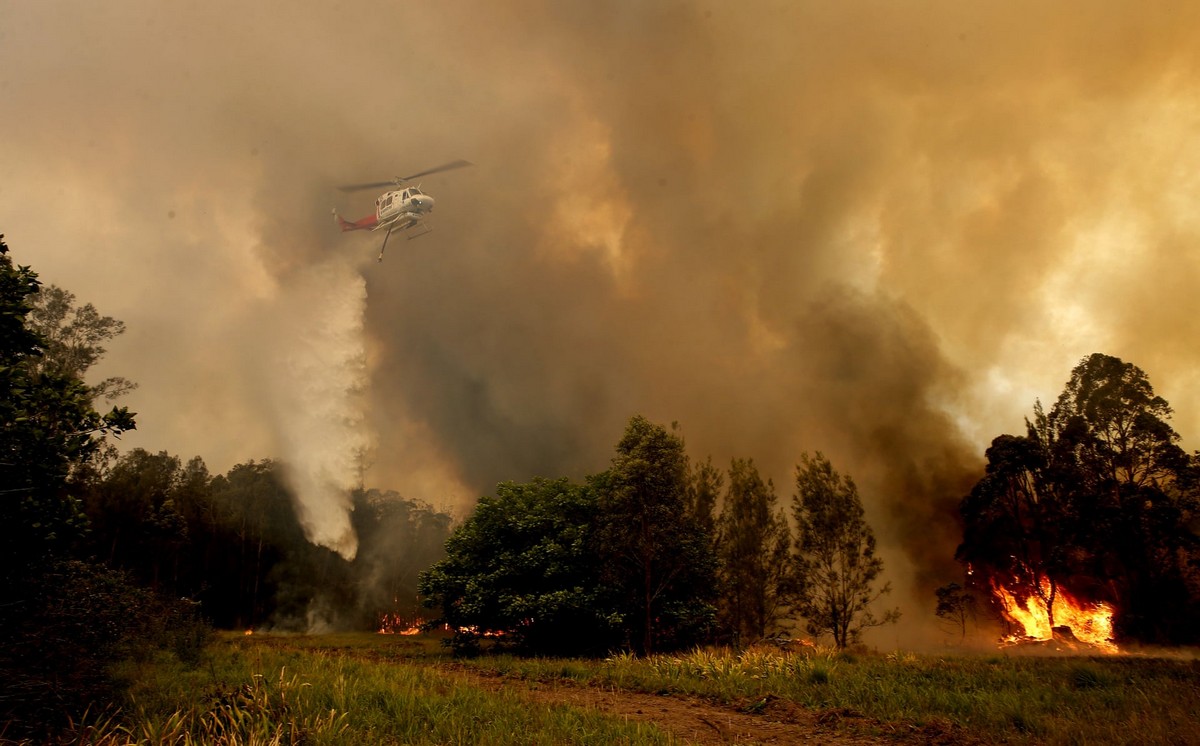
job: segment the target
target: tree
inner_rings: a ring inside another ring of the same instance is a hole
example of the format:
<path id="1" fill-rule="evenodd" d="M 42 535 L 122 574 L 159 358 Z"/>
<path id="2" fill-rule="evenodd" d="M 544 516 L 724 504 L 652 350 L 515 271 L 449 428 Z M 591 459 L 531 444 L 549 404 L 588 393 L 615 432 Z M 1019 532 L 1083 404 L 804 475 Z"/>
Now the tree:
<path id="1" fill-rule="evenodd" d="M 1108 599 L 1116 608 L 1115 626 L 1119 635 L 1157 643 L 1196 641 L 1198 599 L 1189 596 L 1186 578 L 1200 558 L 1200 540 L 1187 526 L 1194 501 L 1186 488 L 1189 459 L 1178 443 L 1180 437 L 1169 424 L 1172 411 L 1168 403 L 1154 392 L 1147 375 L 1136 365 L 1096 352 L 1079 362 L 1050 413 L 1036 418 L 1035 429 L 1050 454 L 1054 477 L 1072 501 L 1073 576 L 1086 597 Z"/>
<path id="2" fill-rule="evenodd" d="M 54 285 L 41 287 L 39 292 L 33 296 L 27 326 L 42 339 L 42 354 L 34 364 L 34 373 L 49 373 L 84 380 L 89 369 L 102 358 L 106 351 L 102 344 L 124 333 L 125 323 L 110 316 L 102 316 L 91 303 L 76 307 L 74 294 Z M 94 398 L 102 398 L 111 401 L 136 388 L 136 384 L 122 377 L 110 377 L 91 387 Z"/>
<path id="3" fill-rule="evenodd" d="M 1187 465 L 1187 454 L 1177 445 L 1179 436 L 1168 423 L 1173 411 L 1165 400 L 1155 394 L 1144 371 L 1115 357 L 1095 352 L 1073 368 L 1069 382 L 1048 416 L 1038 418 L 1037 428 L 1047 443 L 1061 445 L 1056 455 L 1069 459 L 1079 466 L 1093 489 L 1112 493 L 1119 502 L 1122 488 L 1159 487 L 1174 481 Z"/>
<path id="4" fill-rule="evenodd" d="M 58 720 L 108 692 L 107 664 L 137 635 L 145 599 L 122 578 L 72 557 L 87 527 L 70 479 L 98 453 L 105 437 L 134 428 L 133 416 L 124 408 L 101 414 L 93 408 L 91 390 L 74 374 L 41 368 L 47 343 L 30 326 L 31 301 L 41 286 L 30 268 L 14 265 L 0 235 L 0 600 L 0 717 L 14 727 L 6 735 L 44 738 Z"/>
<path id="5" fill-rule="evenodd" d="M 452 642 L 457 651 L 472 651 L 486 635 L 524 651 L 560 655 L 605 652 L 615 640 L 616 618 L 609 612 L 594 556 L 592 533 L 597 508 L 595 498 L 588 490 L 565 479 L 537 479 L 527 484 L 505 483 L 498 485 L 495 495 L 482 498 L 470 518 L 453 532 L 446 544 L 446 557 L 420 575 L 419 588 L 429 607 L 439 609 L 441 615 L 429 624 L 446 624 L 457 631 Z"/>
<path id="6" fill-rule="evenodd" d="M 685 647 L 698 641 L 710 629 L 714 613 L 715 562 L 708 534 L 688 506 L 688 464 L 680 438 L 639 415 L 630 419 L 609 470 L 590 479 L 599 499 L 598 545 L 603 572 L 600 580 L 616 594 L 618 607 L 630 636 L 630 647 L 645 656 L 657 650 Z"/>
<path id="7" fill-rule="evenodd" d="M 718 607 L 721 626 L 732 638 L 735 645 L 761 639 L 780 618 L 791 587 L 789 555 L 791 547 L 790 531 L 783 510 L 776 510 L 777 497 L 771 481 L 763 481 L 752 460 L 734 459 L 729 470 L 729 486 L 718 525 L 717 551 L 721 597 Z"/>
<path id="8" fill-rule="evenodd" d="M 419 574 L 445 557 L 445 545 L 451 533 L 451 518 L 425 503 L 404 498 L 396 492 L 372 489 L 355 493 L 352 521 L 359 543 L 359 549 L 352 564 L 358 589 L 358 607 L 366 622 L 375 627 L 385 615 L 402 614 L 410 620 L 419 615 Z"/>
<path id="9" fill-rule="evenodd" d="M 959 506 L 964 519 L 964 539 L 956 553 L 956 559 L 974 570 L 973 575 L 986 580 L 997 579 L 1007 586 L 1015 586 L 1037 596 L 1046 610 L 1050 628 L 1054 626 L 1054 607 L 1057 596 L 1059 579 L 1065 576 L 1072 549 L 1069 528 L 1071 521 L 1071 498 L 1051 476 L 1047 449 L 1031 424 L 1029 436 L 1000 435 L 986 451 L 987 462 L 986 473 Z"/>
<path id="10" fill-rule="evenodd" d="M 974 618 L 976 606 L 976 600 L 970 591 L 959 584 L 952 582 L 935 590 L 937 601 L 934 614 L 960 633 L 960 641 L 965 639 L 968 622 Z"/>
<path id="11" fill-rule="evenodd" d="M 26 324 L 32 309 L 30 299 L 41 287 L 34 272 L 27 267 L 15 267 L 0 236 L 0 548 L 0 560 L 5 572 L 20 576 L 29 572 L 29 565 L 61 554 L 80 537 L 86 523 L 69 488 L 70 476 L 98 454 L 106 437 L 135 428 L 133 415 L 124 407 L 102 415 L 93 408 L 90 390 L 76 375 L 41 368 L 46 342 Z"/>
<path id="12" fill-rule="evenodd" d="M 987 451 L 988 471 L 959 506 L 964 520 L 964 538 L 956 557 L 974 569 L 973 578 L 1014 581 L 1025 591 L 1039 597 L 1054 627 L 1054 602 L 1061 587 L 1086 600 L 1108 602 L 1114 606 L 1117 635 L 1149 642 L 1194 642 L 1200 614 L 1200 597 L 1195 568 L 1200 564 L 1200 539 L 1191 527 L 1197 516 L 1197 491 L 1188 456 L 1178 444 L 1179 436 L 1170 425 L 1171 407 L 1155 393 L 1144 371 L 1115 357 L 1097 353 L 1081 360 L 1049 413 L 1037 402 L 1025 436 L 1000 435 Z"/>
<path id="13" fill-rule="evenodd" d="M 854 482 L 835 471 L 828 460 L 819 452 L 812 459 L 805 453 L 796 469 L 796 493 L 793 500 L 793 513 L 798 535 L 794 559 L 798 593 L 797 612 L 806 619 L 809 632 L 814 635 L 831 634 L 837 647 L 844 648 L 860 639 L 862 629 L 895 622 L 899 617 L 899 609 L 887 611 L 877 620 L 869 606 L 877 599 L 890 591 L 890 583 L 875 589 L 874 584 L 883 569 L 882 559 L 876 555 L 876 540 L 864 517 L 864 511 Z"/>
<path id="14" fill-rule="evenodd" d="M 715 541 L 716 530 L 715 511 L 723 483 L 723 476 L 720 470 L 712 464 L 711 457 L 704 462 L 690 469 L 687 494 L 687 511 L 694 519 L 701 530 Z"/>

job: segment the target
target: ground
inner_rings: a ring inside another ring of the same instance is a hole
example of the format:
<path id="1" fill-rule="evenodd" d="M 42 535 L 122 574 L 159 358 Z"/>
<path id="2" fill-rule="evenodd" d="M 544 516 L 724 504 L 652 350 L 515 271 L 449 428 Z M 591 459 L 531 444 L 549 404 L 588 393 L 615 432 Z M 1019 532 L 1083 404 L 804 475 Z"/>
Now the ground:
<path id="1" fill-rule="evenodd" d="M 639 693 L 584 685 L 573 681 L 539 682 L 495 674 L 489 674 L 450 664 L 440 667 L 446 675 L 465 678 L 475 685 L 490 691 L 515 691 L 532 702 L 547 704 L 563 704 L 585 709 L 594 709 L 613 716 L 652 724 L 688 744 L 703 746 L 726 744 L 832 744 L 844 746 L 908 743 L 938 744 L 965 743 L 963 735 L 936 728 L 917 729 L 872 721 L 850 710 L 811 711 L 774 697 L 736 707 L 724 706 L 695 697 Z"/>

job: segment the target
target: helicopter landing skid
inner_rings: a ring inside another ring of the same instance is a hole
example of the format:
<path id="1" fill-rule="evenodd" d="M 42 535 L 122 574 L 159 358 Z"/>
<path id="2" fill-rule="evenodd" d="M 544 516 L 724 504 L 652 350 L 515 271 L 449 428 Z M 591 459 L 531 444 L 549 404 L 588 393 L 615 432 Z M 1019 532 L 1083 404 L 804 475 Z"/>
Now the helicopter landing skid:
<path id="1" fill-rule="evenodd" d="M 411 240 L 418 237 L 425 235 L 433 230 L 433 226 L 421 222 L 420 227 L 421 228 L 420 232 L 413 233 L 407 236 L 407 240 Z"/>

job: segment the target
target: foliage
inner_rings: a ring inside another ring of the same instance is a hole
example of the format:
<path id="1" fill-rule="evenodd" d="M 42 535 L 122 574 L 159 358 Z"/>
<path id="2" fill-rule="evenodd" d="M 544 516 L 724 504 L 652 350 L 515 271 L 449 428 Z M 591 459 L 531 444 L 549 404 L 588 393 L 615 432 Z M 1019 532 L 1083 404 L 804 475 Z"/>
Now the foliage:
<path id="1" fill-rule="evenodd" d="M 598 548 L 602 583 L 611 590 L 629 637 L 628 644 L 640 654 L 686 647 L 701 640 L 710 630 L 714 615 L 715 563 L 711 539 L 695 512 L 689 510 L 688 464 L 681 438 L 639 415 L 630 419 L 609 470 L 589 480 L 599 499 Z"/>
<path id="2" fill-rule="evenodd" d="M 850 477 L 840 475 L 819 451 L 813 458 L 804 453 L 796 470 L 796 493 L 793 499 L 793 515 L 797 530 L 797 549 L 794 558 L 798 596 L 797 611 L 806 619 L 808 631 L 814 635 L 831 634 L 837 647 L 844 648 L 858 640 L 864 628 L 896 622 L 899 610 L 890 610 L 877 619 L 869 608 L 874 600 L 890 591 L 890 583 L 875 589 L 874 584 L 883 569 L 882 559 L 877 556 L 874 535 L 864 518 L 864 510 L 855 485 Z"/>
<path id="3" fill-rule="evenodd" d="M 105 436 L 117 435 L 134 427 L 133 415 L 123 407 L 102 415 L 92 407 L 90 390 L 76 375 L 39 368 L 47 344 L 27 323 L 33 307 L 29 299 L 41 289 L 35 273 L 27 267 L 15 267 L 0 236 L 0 563 L 5 583 L 36 569 L 45 557 L 62 556 L 82 534 L 85 524 L 68 487 L 71 474 L 84 466 L 100 451 Z"/>
<path id="4" fill-rule="evenodd" d="M 1072 519 L 1070 498 L 1049 476 L 1053 471 L 1036 433 L 1023 437 L 1003 435 L 996 438 L 986 452 L 988 462 L 985 475 L 962 502 L 960 509 L 964 519 L 964 540 L 955 556 L 985 578 L 995 578 L 1037 594 L 1050 613 L 1050 627 L 1054 626 L 1052 612 L 1060 578 L 1065 576 L 1071 545 L 1067 534 Z"/>
<path id="5" fill-rule="evenodd" d="M 950 583 L 935 590 L 937 601 L 934 614 L 959 633 L 960 641 L 965 639 L 968 624 L 974 617 L 976 611 L 977 603 L 975 596 L 967 589 L 957 583 Z"/>
<path id="6" fill-rule="evenodd" d="M 694 518 L 701 532 L 716 541 L 716 507 L 721 494 L 724 478 L 721 470 L 714 466 L 710 457 L 704 462 L 696 465 L 690 469 L 686 498 L 687 504 L 687 512 Z"/>
<path id="7" fill-rule="evenodd" d="M 147 658 L 160 649 L 180 660 L 195 663 L 208 639 L 209 628 L 198 616 L 195 606 L 184 600 L 169 600 L 136 586 L 122 573 L 77 560 L 60 561 L 17 587 L 4 608 L 0 636 L 0 670 L 5 675 L 0 690 L 0 716 L 9 722 L 8 735 L 45 735 L 62 723 L 64 717 L 113 700 L 117 690 L 108 670 L 113 661 L 129 658 Z"/>
<path id="8" fill-rule="evenodd" d="M 41 340 L 42 354 L 33 365 L 36 374 L 49 374 L 84 380 L 89 369 L 102 358 L 106 351 L 102 344 L 124 333 L 125 323 L 114 318 L 101 315 L 91 303 L 76 307 L 74 294 L 54 285 L 42 286 L 32 298 L 31 308 L 27 321 L 28 326 Z M 111 377 L 91 387 L 93 397 L 111 401 L 136 388 L 136 384 L 122 377 Z"/>
<path id="9" fill-rule="evenodd" d="M 75 560 L 73 553 L 88 528 L 75 497 L 73 478 L 100 453 L 105 438 L 134 428 L 133 416 L 123 407 L 102 415 L 92 407 L 91 390 L 73 373 L 43 368 L 47 344 L 30 326 L 31 299 L 41 288 L 34 271 L 14 265 L 0 236 L 0 599 L 0 711 L 22 713 L 25 719 L 15 727 L 30 732 L 49 727 L 70 706 L 85 704 L 108 687 L 104 666 L 137 631 L 137 617 L 125 612 L 143 600 L 120 576 Z"/>
<path id="10" fill-rule="evenodd" d="M 441 613 L 431 624 L 446 624 L 456 631 L 452 644 L 460 652 L 474 650 L 486 635 L 496 644 L 529 652 L 603 653 L 616 646 L 628 646 L 642 654 L 658 648 L 675 649 L 692 644 L 708 632 L 712 622 L 715 579 L 712 535 L 701 519 L 708 497 L 691 489 L 681 440 L 641 417 L 633 417 L 619 446 L 611 469 L 578 486 L 565 479 L 500 484 L 495 495 L 482 498 L 471 517 L 447 541 L 447 558 L 422 575 L 421 590 Z"/>
<path id="11" fill-rule="evenodd" d="M 429 624 L 446 624 L 457 631 L 453 644 L 459 652 L 472 650 L 485 635 L 504 635 L 499 641 L 530 653 L 604 652 L 613 641 L 615 617 L 605 611 L 607 601 L 594 557 L 593 532 L 598 507 L 591 491 L 565 480 L 536 479 L 527 484 L 505 483 L 498 485 L 495 496 L 481 498 L 472 516 L 453 533 L 446 544 L 446 557 L 421 575 L 420 590 L 428 599 L 427 605 L 440 609 L 440 616 Z"/>
<path id="12" fill-rule="evenodd" d="M 212 477 L 199 457 L 185 463 L 168 453 L 132 449 L 117 460 L 103 477 L 90 486 L 83 501 L 93 525 L 88 544 L 92 552 L 151 587 L 199 600 L 205 613 L 218 627 L 242 629 L 264 625 L 295 630 L 322 628 L 375 629 L 384 614 L 415 614 L 418 607 L 416 574 L 440 558 L 449 532 L 450 516 L 392 492 L 360 491 L 353 495 L 352 521 L 361 545 L 353 562 L 307 541 L 275 461 L 252 461 L 236 465 L 225 474 Z"/>
<path id="13" fill-rule="evenodd" d="M 359 550 L 351 566 L 355 588 L 355 603 L 361 620 L 369 624 L 378 624 L 380 610 L 389 610 L 394 614 L 417 614 L 422 605 L 419 592 L 419 574 L 445 557 L 445 544 L 451 533 L 451 516 L 425 503 L 404 498 L 396 492 L 371 489 L 355 493 L 352 524 L 359 541 Z"/>
<path id="14" fill-rule="evenodd" d="M 721 595 L 718 605 L 720 626 L 736 646 L 760 640 L 776 627 L 785 612 L 793 584 L 789 559 L 791 548 L 791 535 L 782 509 L 776 509 L 777 498 L 771 480 L 764 482 L 752 460 L 733 459 L 729 471 L 729 485 L 718 524 L 717 553 L 719 564 L 718 573 Z"/>
<path id="15" fill-rule="evenodd" d="M 1002 578 L 1041 595 L 1053 622 L 1053 602 L 1060 586 L 1085 599 L 1108 602 L 1115 607 L 1117 632 L 1122 638 L 1161 643 L 1200 641 L 1200 540 L 1193 525 L 1200 514 L 1192 464 L 1178 444 L 1179 437 L 1169 424 L 1171 409 L 1165 400 L 1155 394 L 1145 373 L 1130 363 L 1097 352 L 1081 361 L 1073 370 L 1065 388 L 1048 413 L 1037 403 L 1025 436 L 1000 435 L 987 451 L 987 472 L 961 504 L 965 535 L 956 557 L 973 568 L 978 579 Z"/>

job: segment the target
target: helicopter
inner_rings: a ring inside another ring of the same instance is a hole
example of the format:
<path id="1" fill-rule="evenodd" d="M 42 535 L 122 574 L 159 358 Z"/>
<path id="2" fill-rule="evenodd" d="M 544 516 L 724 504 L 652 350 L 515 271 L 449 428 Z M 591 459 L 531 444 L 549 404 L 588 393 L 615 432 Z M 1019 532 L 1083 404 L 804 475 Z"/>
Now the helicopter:
<path id="1" fill-rule="evenodd" d="M 421 191 L 420 186 L 410 187 L 402 186 L 407 182 L 423 176 L 473 165 L 466 160 L 456 160 L 407 176 L 399 176 L 387 181 L 345 185 L 338 187 L 339 191 L 350 192 L 393 186 L 397 188 L 384 193 L 377 198 L 375 213 L 354 221 L 347 221 L 338 214 L 335 207 L 332 212 L 335 220 L 343 232 L 362 230 L 378 231 L 385 228 L 386 232 L 377 261 L 382 262 L 388 240 L 393 231 L 416 228 L 420 231 L 407 236 L 410 240 L 431 231 L 433 227 L 422 221 L 432 210 L 434 203 L 433 197 Z"/>

